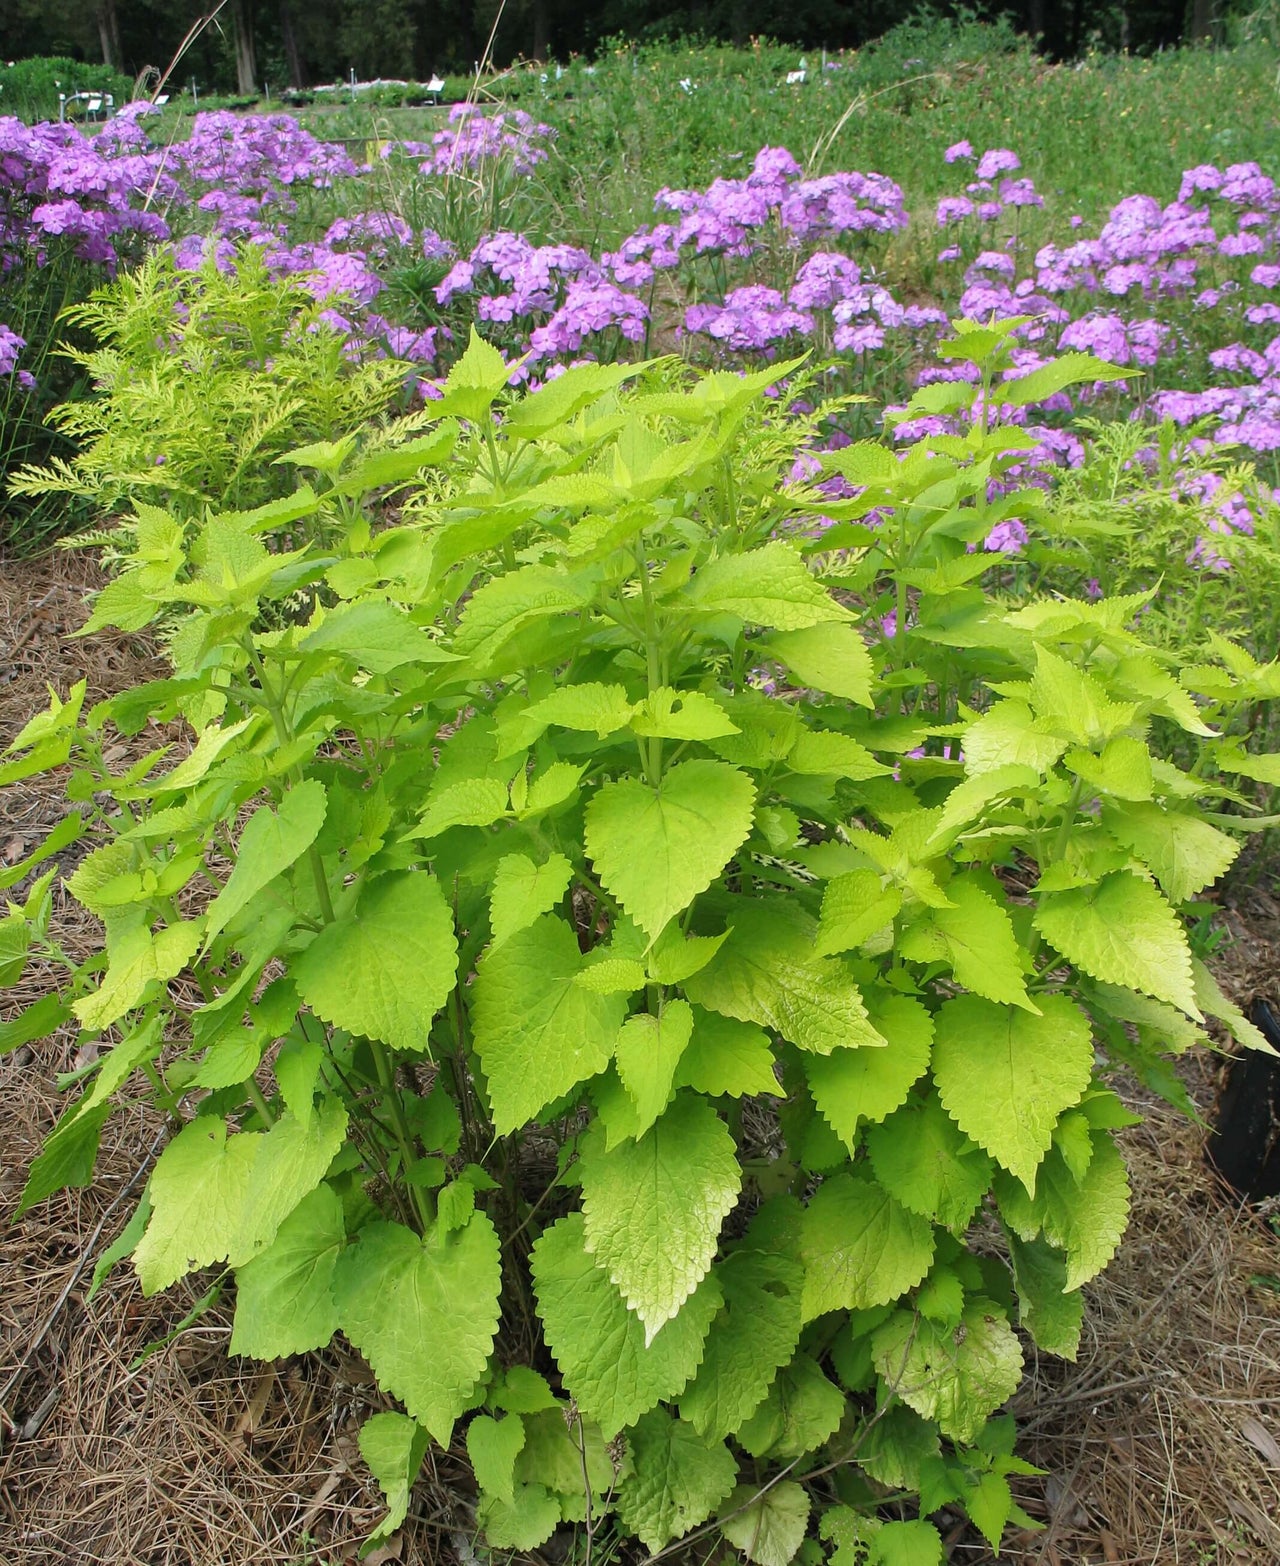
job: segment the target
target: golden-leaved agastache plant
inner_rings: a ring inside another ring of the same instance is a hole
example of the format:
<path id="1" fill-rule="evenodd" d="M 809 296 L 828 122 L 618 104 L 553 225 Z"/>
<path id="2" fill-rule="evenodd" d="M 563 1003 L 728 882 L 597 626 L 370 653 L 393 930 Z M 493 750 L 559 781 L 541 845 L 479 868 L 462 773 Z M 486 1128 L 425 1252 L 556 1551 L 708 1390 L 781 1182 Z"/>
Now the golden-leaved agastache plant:
<path id="1" fill-rule="evenodd" d="M 791 372 L 696 375 L 669 364 L 576 367 L 530 395 L 513 395 L 500 354 L 474 337 L 418 438 L 369 455 L 347 439 L 292 454 L 311 481 L 259 510 L 196 518 L 138 504 L 122 571 L 99 597 L 90 626 L 167 624 L 173 674 L 82 712 L 83 685 L 36 717 L 11 745 L 0 782 L 70 765 L 71 815 L 8 885 L 80 838 L 86 848 L 65 889 L 103 923 L 101 953 L 76 966 L 58 948 L 47 871 L 0 926 L 6 983 L 38 952 L 64 970 L 64 984 L 0 1031 L 3 1048 L 73 1025 L 104 1044 L 31 1171 L 23 1208 L 92 1177 L 100 1129 L 116 1106 L 147 1097 L 173 1125 L 133 1220 L 98 1269 L 129 1257 L 147 1294 L 200 1269 L 235 1287 L 233 1353 L 272 1359 L 347 1338 L 400 1409 L 369 1418 L 359 1444 L 391 1508 L 375 1538 L 397 1529 L 428 1445 L 464 1439 L 479 1487 L 479 1527 L 494 1548 L 532 1550 L 564 1524 L 649 1548 L 716 1530 L 761 1566 L 821 1560 L 927 1566 L 943 1557 L 932 1513 L 959 1505 L 995 1547 L 1008 1521 L 1028 1526 L 1007 1481 L 1027 1471 L 1001 1407 L 1020 1384 L 1023 1334 L 1046 1353 L 1075 1355 L 1082 1293 L 1121 1241 L 1129 1191 L 1114 1132 L 1132 1120 L 1107 1082 L 1118 1061 L 1152 1075 L 1217 1017 L 1246 1044 L 1259 1042 L 1188 947 L 1179 910 L 1233 861 L 1237 777 L 1275 776 L 1280 758 L 1246 754 L 1231 719 L 1280 691 L 1280 673 L 1219 638 L 1183 672 L 1131 628 L 1142 599 L 1008 602 L 982 589 L 993 523 L 1049 503 L 1039 492 L 987 498 L 1028 437 L 984 422 L 892 452 L 869 442 L 825 455 L 858 498 L 784 481 L 799 426 L 770 390 Z M 115 738 L 180 715 L 195 740 L 179 759 L 162 746 L 115 774 Z M 976 363 L 986 387 L 1008 364 L 1009 331 L 962 324 L 943 352 Z M 1109 373 L 1077 354 L 1000 387 L 1010 404 Z M 1177 726 L 1197 753 L 1188 771 L 1150 750 L 1152 720 Z M 907 414 L 954 411 L 982 390 L 952 383 L 921 391 Z M 371 527 L 370 496 L 399 492 L 395 525 Z"/>

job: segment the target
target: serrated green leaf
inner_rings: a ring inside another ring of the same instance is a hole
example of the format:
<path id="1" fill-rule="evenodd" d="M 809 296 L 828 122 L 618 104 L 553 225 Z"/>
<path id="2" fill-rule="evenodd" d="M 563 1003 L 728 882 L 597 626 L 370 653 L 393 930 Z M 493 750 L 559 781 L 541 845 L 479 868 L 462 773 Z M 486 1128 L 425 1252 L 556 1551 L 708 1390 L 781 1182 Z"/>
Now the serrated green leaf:
<path id="1" fill-rule="evenodd" d="M 1079 749 L 1068 751 L 1063 759 L 1066 768 L 1097 790 L 1127 801 L 1145 801 L 1151 799 L 1153 786 L 1152 761 L 1146 743 L 1127 735 L 1117 735 L 1107 742 L 1100 753 Z"/>
<path id="2" fill-rule="evenodd" d="M 1092 675 L 1042 646 L 1036 646 L 1037 661 L 1030 688 L 1031 704 L 1036 713 L 1037 727 L 1044 733 L 1088 747 L 1101 745 L 1134 722 L 1136 708 L 1131 704 L 1112 701 L 1099 681 Z"/>
<path id="3" fill-rule="evenodd" d="M 496 577 L 476 590 L 467 603 L 451 645 L 451 650 L 468 658 L 479 672 L 488 669 L 503 645 L 526 624 L 582 609 L 589 600 L 589 592 L 581 580 L 547 566 L 533 565 Z"/>
<path id="4" fill-rule="evenodd" d="M 1131 872 L 1111 872 L 1095 885 L 1042 896 L 1034 918 L 1035 927 L 1064 958 L 1093 978 L 1137 990 L 1173 1004 L 1196 1020 L 1202 1020 L 1194 992 L 1190 951 L 1178 919 L 1155 886 Z"/>
<path id="5" fill-rule="evenodd" d="M 697 1092 L 714 1097 L 725 1095 L 737 1098 L 761 1095 L 782 1096 L 774 1069 L 774 1054 L 767 1035 L 757 1027 L 700 1008 L 694 1008 L 694 1031 L 677 1068 L 676 1087 L 692 1087 Z"/>
<path id="6" fill-rule="evenodd" d="M 331 1287 L 334 1266 L 346 1238 L 341 1200 L 331 1186 L 320 1184 L 306 1196 L 280 1226 L 272 1243 L 237 1271 L 235 1316 L 229 1352 L 269 1360 L 327 1346 L 339 1324 Z"/>
<path id="7" fill-rule="evenodd" d="M 525 710 L 524 718 L 542 725 L 553 725 L 569 729 L 593 732 L 602 740 L 630 724 L 635 708 L 622 686 L 588 682 L 560 687 Z"/>
<path id="8" fill-rule="evenodd" d="M 873 1169 L 879 1182 L 907 1208 L 954 1231 L 967 1224 L 991 1182 L 992 1159 L 959 1129 L 933 1093 L 920 1103 L 904 1105 L 879 1126 L 872 1127 L 867 1134 L 867 1146 Z"/>
<path id="9" fill-rule="evenodd" d="M 319 626 L 306 632 L 299 645 L 303 652 L 331 652 L 375 674 L 387 673 L 408 664 L 440 664 L 454 661 L 457 656 L 433 639 L 402 610 L 385 600 L 366 598 L 329 611 Z"/>
<path id="10" fill-rule="evenodd" d="M 871 1538 L 868 1566 L 941 1566 L 944 1558 L 942 1538 L 933 1524 L 923 1518 L 909 1521 L 892 1521 L 884 1523 Z"/>
<path id="11" fill-rule="evenodd" d="M 935 1241 L 930 1223 L 903 1206 L 874 1180 L 860 1173 L 844 1173 L 826 1180 L 807 1206 L 800 1236 L 805 1267 L 803 1312 L 806 1322 L 832 1310 L 866 1308 L 891 1302 L 923 1279 L 932 1263 Z"/>
<path id="12" fill-rule="evenodd" d="M 1029 1240 L 1040 1230 L 1048 1242 L 1067 1253 L 1065 1289 L 1072 1292 L 1101 1272 L 1114 1255 L 1127 1224 L 1129 1208 L 1129 1183 L 1123 1159 L 1108 1132 L 1095 1133 L 1093 1154 L 1083 1179 L 1077 1181 L 1056 1149 L 1045 1159 L 1033 1199 L 1017 1188 L 997 1183 L 997 1193 L 1002 1215 L 1020 1237 Z"/>
<path id="13" fill-rule="evenodd" d="M 107 971 L 98 989 L 74 1002 L 71 1009 L 85 1029 L 98 1031 L 116 1022 L 142 1001 L 152 983 L 163 984 L 181 972 L 195 955 L 200 943 L 201 927 L 200 922 L 181 922 L 165 926 L 154 936 L 145 924 L 128 927 L 114 944 L 108 942 L 109 960 Z"/>
<path id="14" fill-rule="evenodd" d="M 1084 1300 L 1081 1291 L 1066 1292 L 1067 1265 L 1065 1256 L 1041 1239 L 1025 1241 L 1011 1234 L 1010 1247 L 1015 1286 L 1019 1303 L 1019 1321 L 1039 1349 L 1074 1362 L 1077 1356 L 1084 1315 Z"/>
<path id="15" fill-rule="evenodd" d="M 820 1113 L 851 1152 L 856 1147 L 861 1122 L 882 1120 L 905 1101 L 912 1086 L 928 1068 L 934 1029 L 932 1017 L 924 1006 L 909 997 L 871 989 L 867 999 L 874 997 L 873 1023 L 886 1042 L 885 1049 L 836 1049 L 826 1056 L 807 1057 L 805 1069 L 814 1101 Z"/>
<path id="16" fill-rule="evenodd" d="M 43 996 L 11 1020 L 0 1024 L 0 1056 L 35 1040 L 47 1037 L 71 1014 L 60 994 L 52 993 Z"/>
<path id="17" fill-rule="evenodd" d="M 536 1413 L 556 1406 L 556 1401 L 546 1380 L 541 1374 L 524 1365 L 508 1366 L 491 1389 L 488 1401 L 491 1406 L 519 1414 Z"/>
<path id="18" fill-rule="evenodd" d="M 546 1543 L 561 1521 L 560 1501 L 542 1485 L 534 1483 L 522 1483 L 515 1486 L 511 1504 L 491 1495 L 482 1495 L 477 1512 L 477 1520 L 487 1543 L 495 1549 L 531 1551 Z"/>
<path id="19" fill-rule="evenodd" d="M 669 927 L 647 953 L 648 973 L 655 982 L 665 985 L 680 985 L 708 964 L 723 944 L 727 935 L 686 937 L 675 925 Z"/>
<path id="20" fill-rule="evenodd" d="M 1271 1054 L 1277 1053 L 1264 1034 L 1223 992 L 1214 976 L 1200 959 L 1192 957 L 1192 969 L 1196 998 L 1205 1013 L 1224 1023 L 1230 1033 L 1243 1047 Z"/>
<path id="21" fill-rule="evenodd" d="M 762 1492 L 755 1484 L 740 1485 L 731 1494 L 725 1508 L 721 1531 L 756 1566 L 789 1566 L 805 1540 L 810 1512 L 810 1499 L 802 1486 L 792 1480 L 781 1480 Z"/>
<path id="22" fill-rule="evenodd" d="M 826 776 L 847 778 L 852 781 L 861 781 L 889 775 L 892 769 L 879 761 L 858 741 L 850 736 L 836 732 L 805 730 L 798 737 L 787 758 L 787 769 L 801 776 Z"/>
<path id="23" fill-rule="evenodd" d="M 793 1197 L 781 1197 L 765 1204 L 753 1219 L 747 1233 L 713 1272 L 725 1300 L 708 1333 L 700 1371 L 680 1400 L 680 1413 L 701 1435 L 716 1438 L 732 1435 L 761 1403 L 778 1369 L 790 1360 L 800 1338 L 803 1271 L 799 1245 L 800 1205 Z"/>
<path id="24" fill-rule="evenodd" d="M 499 945 L 512 935 L 532 924 L 540 915 L 553 909 L 565 894 L 573 875 L 572 866 L 566 857 L 554 852 L 544 864 L 538 865 L 525 854 L 505 855 L 496 865 L 490 891 L 490 921 L 494 946 Z"/>
<path id="25" fill-rule="evenodd" d="M 727 764 L 706 759 L 679 763 L 667 772 L 656 790 L 636 778 L 604 784 L 588 802 L 585 815 L 585 845 L 602 883 L 651 939 L 656 938 L 671 918 L 682 911 L 697 894 L 707 889 L 750 833 L 756 788 L 746 774 Z"/>
<path id="26" fill-rule="evenodd" d="M 678 1313 L 647 1342 L 644 1326 L 628 1308 L 602 1268 L 585 1249 L 583 1216 L 574 1213 L 547 1229 L 534 1247 L 531 1263 L 543 1329 L 568 1389 L 582 1410 L 598 1423 L 609 1440 L 662 1400 L 677 1399 L 698 1367 L 710 1323 L 723 1301 L 715 1275 L 707 1276 Z"/>
<path id="27" fill-rule="evenodd" d="M 511 1414 L 501 1420 L 479 1414 L 469 1422 L 466 1433 L 466 1444 L 474 1475 L 481 1490 L 510 1506 L 514 1504 L 514 1477 L 516 1460 L 525 1443 L 525 1425 L 519 1414 Z"/>
<path id="28" fill-rule="evenodd" d="M 958 1327 L 946 1328 L 907 1311 L 897 1311 L 874 1335 L 874 1358 L 879 1375 L 909 1405 L 925 1418 L 936 1420 L 944 1435 L 958 1442 L 972 1442 L 989 1416 L 1015 1391 L 1021 1378 L 1023 1357 L 1016 1337 L 999 1307 L 987 1298 L 971 1300 Z"/>
<path id="29" fill-rule="evenodd" d="M 885 1042 L 869 1020 L 863 998 L 848 968 L 839 958 L 814 955 L 812 924 L 781 899 L 758 900 L 735 898 L 729 915 L 730 937 L 711 963 L 685 983 L 686 995 L 708 1010 L 771 1028 L 799 1048 L 821 1054 L 845 1046 L 875 1046 Z"/>
<path id="30" fill-rule="evenodd" d="M 110 1101 L 88 1107 L 80 1102 L 64 1113 L 31 1165 L 15 1217 L 19 1217 L 50 1195 L 68 1186 L 84 1187 L 92 1184 L 102 1128 L 113 1107 Z"/>
<path id="31" fill-rule="evenodd" d="M 1016 700 L 1003 700 L 994 704 L 986 713 L 964 729 L 962 740 L 967 774 L 974 776 L 1012 765 L 1029 767 L 1039 774 L 1046 773 L 1066 750 L 1066 741 L 1047 735 L 1036 728 L 1034 717 L 1027 703 Z"/>
<path id="32" fill-rule="evenodd" d="M 435 837 L 455 826 L 486 827 L 504 818 L 510 809 L 507 785 L 499 779 L 482 777 L 462 779 L 442 787 L 429 798 L 410 836 L 428 838 Z"/>
<path id="33" fill-rule="evenodd" d="M 367 882 L 353 911 L 329 924 L 292 963 L 291 974 L 303 1001 L 325 1022 L 402 1050 L 426 1052 L 432 1020 L 454 987 L 458 950 L 451 911 L 435 878 L 422 872 L 398 872 Z"/>
<path id="34" fill-rule="evenodd" d="M 927 962 L 940 958 L 950 964 L 957 983 L 989 1000 L 1037 1011 L 1026 990 L 1023 969 L 1023 950 L 1017 939 L 1008 913 L 989 892 L 964 877 L 956 877 L 945 886 L 951 907 L 930 908 L 903 935 L 898 947 L 908 959 Z"/>
<path id="35" fill-rule="evenodd" d="M 305 1128 L 291 1115 L 285 1114 L 267 1132 L 228 1134 L 225 1120 L 214 1116 L 196 1118 L 185 1127 L 159 1157 L 150 1180 L 151 1221 L 132 1258 L 145 1294 L 167 1287 L 194 1268 L 225 1260 L 238 1269 L 269 1247 L 281 1224 L 319 1183 L 345 1139 L 347 1116 L 344 1106 L 331 1101 L 320 1108 L 310 1128 Z"/>
<path id="36" fill-rule="evenodd" d="M 645 986 L 647 978 L 646 966 L 636 958 L 602 955 L 586 964 L 574 981 L 593 993 L 604 995 L 629 995 Z M 594 959 L 605 949 L 597 948 L 590 956 Z"/>
<path id="37" fill-rule="evenodd" d="M 585 965 L 574 932 L 565 921 L 546 914 L 482 956 L 472 988 L 472 1017 L 475 1045 L 484 1069 L 497 1129 L 505 1133 L 523 1125 L 549 1103 L 608 1065 L 627 1007 L 621 996 L 594 994 L 575 982 Z"/>
<path id="38" fill-rule="evenodd" d="M 640 1418 L 630 1436 L 634 1470 L 618 1492 L 618 1511 L 621 1522 L 653 1552 L 705 1521 L 732 1489 L 738 1465 L 723 1442 L 707 1439 L 688 1424 L 657 1408 Z"/>
<path id="39" fill-rule="evenodd" d="M 732 1135 L 708 1103 L 689 1094 L 682 1095 L 642 1137 L 606 1153 L 598 1147 L 582 1152 L 581 1174 L 586 1246 L 645 1325 L 647 1343 L 677 1313 L 711 1266 L 723 1221 L 737 1200 L 742 1176 Z"/>
<path id="40" fill-rule="evenodd" d="M 1122 808 L 1104 808 L 1103 823 L 1114 838 L 1144 862 L 1175 906 L 1189 899 L 1223 875 L 1238 855 L 1239 843 L 1196 816 L 1152 804 L 1131 804 Z"/>
<path id="41" fill-rule="evenodd" d="M 1043 995 L 1039 1016 L 967 995 L 946 1002 L 937 1013 L 932 1071 L 942 1103 L 962 1130 L 1033 1190 L 1036 1171 L 1051 1142 L 1053 1129 L 1063 1110 L 1078 1102 L 1088 1085 L 1093 1065 L 1093 1043 L 1087 1017 L 1062 995 Z"/>
<path id="42" fill-rule="evenodd" d="M 1027 373 L 999 383 L 993 390 L 993 400 L 1018 406 L 1044 401 L 1071 386 L 1086 382 L 1123 380 L 1133 372 L 1087 353 L 1069 351 L 1059 353 L 1051 360 Z"/>
<path id="43" fill-rule="evenodd" d="M 707 741 L 738 733 L 738 728 L 714 699 L 705 693 L 661 687 L 655 690 L 637 707 L 631 722 L 632 731 L 642 736 Z"/>
<path id="44" fill-rule="evenodd" d="M 815 951 L 820 955 L 832 955 L 854 950 L 894 920 L 902 906 L 902 891 L 896 886 L 883 886 L 880 874 L 872 869 L 858 869 L 833 877 L 824 889 L 819 926 L 815 940 Z"/>
<path id="45" fill-rule="evenodd" d="M 365 1548 L 386 1541 L 400 1526 L 407 1515 L 410 1493 L 430 1442 L 430 1433 L 405 1415 L 388 1411 L 373 1415 L 359 1428 L 358 1443 L 362 1457 L 381 1487 L 389 1510 L 366 1542 Z"/>
<path id="46" fill-rule="evenodd" d="M 619 1032 L 615 1050 L 616 1070 L 637 1109 L 636 1135 L 643 1135 L 664 1111 L 671 1098 L 675 1076 L 682 1055 L 692 1035 L 694 1021 L 691 1006 L 681 998 L 668 1001 L 657 1016 L 640 1012 L 628 1018 Z"/>
<path id="47" fill-rule="evenodd" d="M 872 689 L 874 671 L 870 652 L 858 631 L 852 626 L 830 623 L 774 634 L 766 642 L 766 651 L 787 666 L 799 684 L 868 707 L 873 706 Z"/>
<path id="48" fill-rule="evenodd" d="M 821 1448 L 836 1431 L 846 1411 L 846 1398 L 838 1386 L 827 1378 L 811 1356 L 801 1352 L 780 1369 L 759 1406 L 737 1432 L 737 1442 L 751 1457 L 777 1460 L 798 1457 Z"/>
<path id="49" fill-rule="evenodd" d="M 498 1236 L 486 1214 L 475 1212 L 466 1226 L 445 1235 L 437 1228 L 422 1238 L 397 1223 L 374 1222 L 339 1257 L 332 1288 L 343 1332 L 368 1361 L 382 1389 L 401 1400 L 410 1414 L 445 1448 L 450 1443 L 454 1422 L 469 1404 L 486 1365 L 498 1323 L 501 1270 Z"/>
<path id="50" fill-rule="evenodd" d="M 853 618 L 810 573 L 797 549 L 785 541 L 775 540 L 759 548 L 740 554 L 723 555 L 700 568 L 682 595 L 685 601 L 707 612 L 732 614 L 747 622 L 782 631 L 795 631 L 826 623 L 847 622 Z"/>

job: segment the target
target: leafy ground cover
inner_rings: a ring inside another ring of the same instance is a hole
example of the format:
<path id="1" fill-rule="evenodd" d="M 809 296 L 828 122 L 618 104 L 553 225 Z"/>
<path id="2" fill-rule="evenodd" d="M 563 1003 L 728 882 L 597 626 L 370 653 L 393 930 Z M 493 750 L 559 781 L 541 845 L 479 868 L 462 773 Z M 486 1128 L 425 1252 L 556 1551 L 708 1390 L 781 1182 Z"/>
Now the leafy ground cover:
<path id="1" fill-rule="evenodd" d="M 67 317 L 93 391 L 55 415 L 68 453 L 11 477 L 19 497 L 76 498 L 112 574 L 85 633 L 147 634 L 167 668 L 94 704 L 63 684 L 10 743 L 0 781 L 24 791 L 46 774 L 65 811 L 45 843 L 20 843 L 1 927 L 5 981 L 44 983 L 1 1037 L 16 1052 L 67 1028 L 76 1039 L 71 1100 L 25 1182 L 20 1214 L 92 1179 L 108 1126 L 168 1122 L 136 1212 L 99 1265 L 129 1260 L 146 1296 L 198 1276 L 194 1322 L 234 1283 L 233 1354 L 281 1360 L 332 1349 L 336 1333 L 363 1357 L 384 1400 L 359 1427 L 358 1455 L 388 1503 L 370 1544 L 398 1534 L 427 1452 L 463 1452 L 476 1487 L 474 1526 L 488 1549 L 540 1550 L 553 1537 L 589 1557 L 707 1545 L 781 1565 L 937 1562 L 966 1525 L 996 1550 L 1034 1476 L 1001 1409 L 1017 1392 L 1029 1349 L 1071 1359 L 1081 1352 L 1082 1291 L 1106 1267 L 1125 1229 L 1130 1193 L 1117 1084 L 1195 1110 L 1168 1057 L 1227 1037 L 1261 1043 L 1205 961 L 1217 939 L 1202 900 L 1221 877 L 1266 874 L 1278 780 L 1273 350 L 1280 192 L 1257 160 L 1196 164 L 1161 199 L 1121 187 L 1106 214 L 1054 211 L 1012 140 L 965 136 L 926 149 L 937 185 L 831 163 L 840 118 L 803 161 L 779 143 L 699 169 L 716 114 L 672 141 L 693 162 L 641 151 L 653 207 L 635 227 L 634 130 L 659 124 L 652 60 L 637 55 L 451 112 L 428 139 L 378 140 L 357 161 L 286 117 L 197 119 L 188 140 L 156 141 L 140 109 L 87 138 L 74 128 L 4 126 L 8 263 L 25 287 L 81 266 L 118 274 Z M 738 94 L 677 78 L 675 102 L 750 120 L 751 73 L 723 72 Z M 11 330 L 4 344 L 9 396 L 47 396 Z M 847 61 L 763 108 L 828 102 Z M 72 950 L 60 932 L 68 897 L 103 933 Z M 594 207 L 573 170 L 620 171 Z M 951 104 L 921 88 L 926 146 Z M 1160 84 L 1165 108 L 1187 90 L 1178 59 Z M 1225 57 L 1247 84 L 1265 53 Z"/>

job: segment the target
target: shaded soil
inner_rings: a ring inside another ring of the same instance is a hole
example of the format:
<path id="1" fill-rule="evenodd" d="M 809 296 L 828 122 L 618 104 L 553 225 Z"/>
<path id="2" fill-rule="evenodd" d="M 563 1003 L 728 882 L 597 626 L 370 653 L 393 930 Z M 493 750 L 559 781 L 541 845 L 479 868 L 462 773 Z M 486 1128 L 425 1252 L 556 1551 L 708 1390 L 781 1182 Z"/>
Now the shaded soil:
<path id="1" fill-rule="evenodd" d="M 94 1261 L 121 1230 L 163 1135 L 159 1119 L 142 1106 L 109 1122 L 94 1188 L 63 1193 L 0 1232 L 0 1563 L 39 1566 L 65 1560 L 92 1566 L 230 1566 L 349 1561 L 383 1509 L 355 1447 L 360 1422 L 384 1403 L 360 1358 L 335 1348 L 264 1367 L 226 1357 L 231 1309 L 220 1299 L 188 1321 L 201 1296 L 196 1282 L 147 1300 L 125 1266 L 88 1299 Z M 1280 1557 L 1280 1236 L 1265 1211 L 1237 1205 L 1203 1161 L 1204 1131 L 1136 1089 L 1126 1095 L 1147 1119 L 1123 1135 L 1134 1188 L 1133 1220 L 1117 1262 L 1090 1288 L 1086 1333 L 1077 1364 L 1033 1357 L 1016 1402 L 1024 1454 L 1047 1472 L 1021 1483 L 1021 1501 L 1045 1528 L 1012 1540 L 1000 1559 L 1035 1566 L 1273 1566 Z M 151 648 L 135 637 L 70 638 L 96 574 L 87 558 L 60 554 L 44 561 L 0 564 L 0 748 L 45 700 L 45 685 L 88 679 L 90 701 L 163 671 Z M 55 1077 L 79 1064 L 72 1030 L 0 1058 L 0 1215 L 12 1214 L 32 1159 L 61 1108 Z M 475 1563 L 468 1473 L 455 1457 L 435 1454 L 416 1490 L 408 1526 L 376 1561 Z M 1278 991 L 1280 908 L 1264 891 L 1241 891 L 1219 920 L 1232 939 L 1217 968 L 1236 999 Z M 14 863 L 47 834 L 64 808 L 54 779 L 33 779 L 0 793 L 0 861 Z M 1217 1095 L 1216 1062 L 1207 1054 L 1187 1066 L 1188 1087 L 1207 1116 Z M 991 1554 L 958 1520 L 948 1541 L 950 1562 L 981 1566 Z M 66 946 L 85 951 L 94 924 L 70 902 L 56 911 Z M 35 998 L 49 980 L 35 971 L 0 1006 L 4 1018 Z M 152 730 L 129 743 L 141 753 L 163 737 Z M 549 1547 L 542 1558 L 558 1566 L 567 1552 Z"/>

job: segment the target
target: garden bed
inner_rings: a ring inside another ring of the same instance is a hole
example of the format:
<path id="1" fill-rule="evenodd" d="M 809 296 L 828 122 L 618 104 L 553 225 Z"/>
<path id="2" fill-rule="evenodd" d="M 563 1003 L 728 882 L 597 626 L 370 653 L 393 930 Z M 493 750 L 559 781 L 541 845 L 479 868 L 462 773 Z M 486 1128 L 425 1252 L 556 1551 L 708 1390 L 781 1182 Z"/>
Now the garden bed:
<path id="1" fill-rule="evenodd" d="M 161 1123 L 141 1112 L 110 1121 L 93 1189 L 65 1192 L 26 1215 L 5 1237 L 5 1288 L 0 1304 L 0 1528 L 5 1566 L 40 1566 L 59 1557 L 100 1566 L 351 1560 L 384 1506 L 356 1451 L 356 1429 L 384 1402 L 362 1360 L 339 1347 L 261 1368 L 225 1355 L 232 1311 L 224 1299 L 184 1326 L 205 1284 L 195 1281 L 147 1301 L 126 1264 L 86 1301 L 93 1261 L 124 1225 Z M 1122 1136 L 1135 1193 L 1128 1236 L 1115 1263 L 1087 1290 L 1090 1306 L 1078 1363 L 1033 1357 L 1016 1400 L 1022 1452 L 1047 1472 L 1022 1482 L 1021 1501 L 1046 1529 L 1012 1537 L 1002 1559 L 1018 1562 L 1272 1566 L 1280 1552 L 1280 1243 L 1259 1212 L 1233 1205 L 1203 1161 L 1204 1132 L 1138 1089 L 1125 1095 L 1147 1118 Z M 8 738 L 40 703 L 46 681 L 61 689 L 82 672 L 94 699 L 147 677 L 155 655 L 143 640 L 116 635 L 71 642 L 94 571 L 87 557 L 61 555 L 0 568 L 0 738 Z M 75 1036 L 69 1030 L 0 1060 L 8 1126 L 0 1203 L 12 1212 L 28 1165 L 60 1107 L 54 1076 L 75 1066 Z M 475 1562 L 472 1485 L 466 1464 L 431 1455 L 402 1533 L 376 1560 Z M 1221 918 L 1232 939 L 1218 962 L 1219 976 L 1241 1003 L 1273 981 L 1280 958 L 1280 907 L 1264 892 L 1244 890 Z M 14 859 L 35 846 L 65 807 L 53 777 L 7 789 L 0 853 Z M 990 1550 L 958 1520 L 949 1536 L 950 1561 L 979 1566 Z M 1206 1056 L 1190 1065 L 1187 1085 L 1202 1112 L 1210 1113 L 1218 1083 Z M 71 904 L 58 913 L 68 945 L 88 951 L 91 921 Z M 30 1002 L 44 981 L 36 970 L 5 1003 Z M 565 1559 L 558 1535 L 535 1559 Z M 170 1339 L 138 1365 L 146 1348 Z"/>

